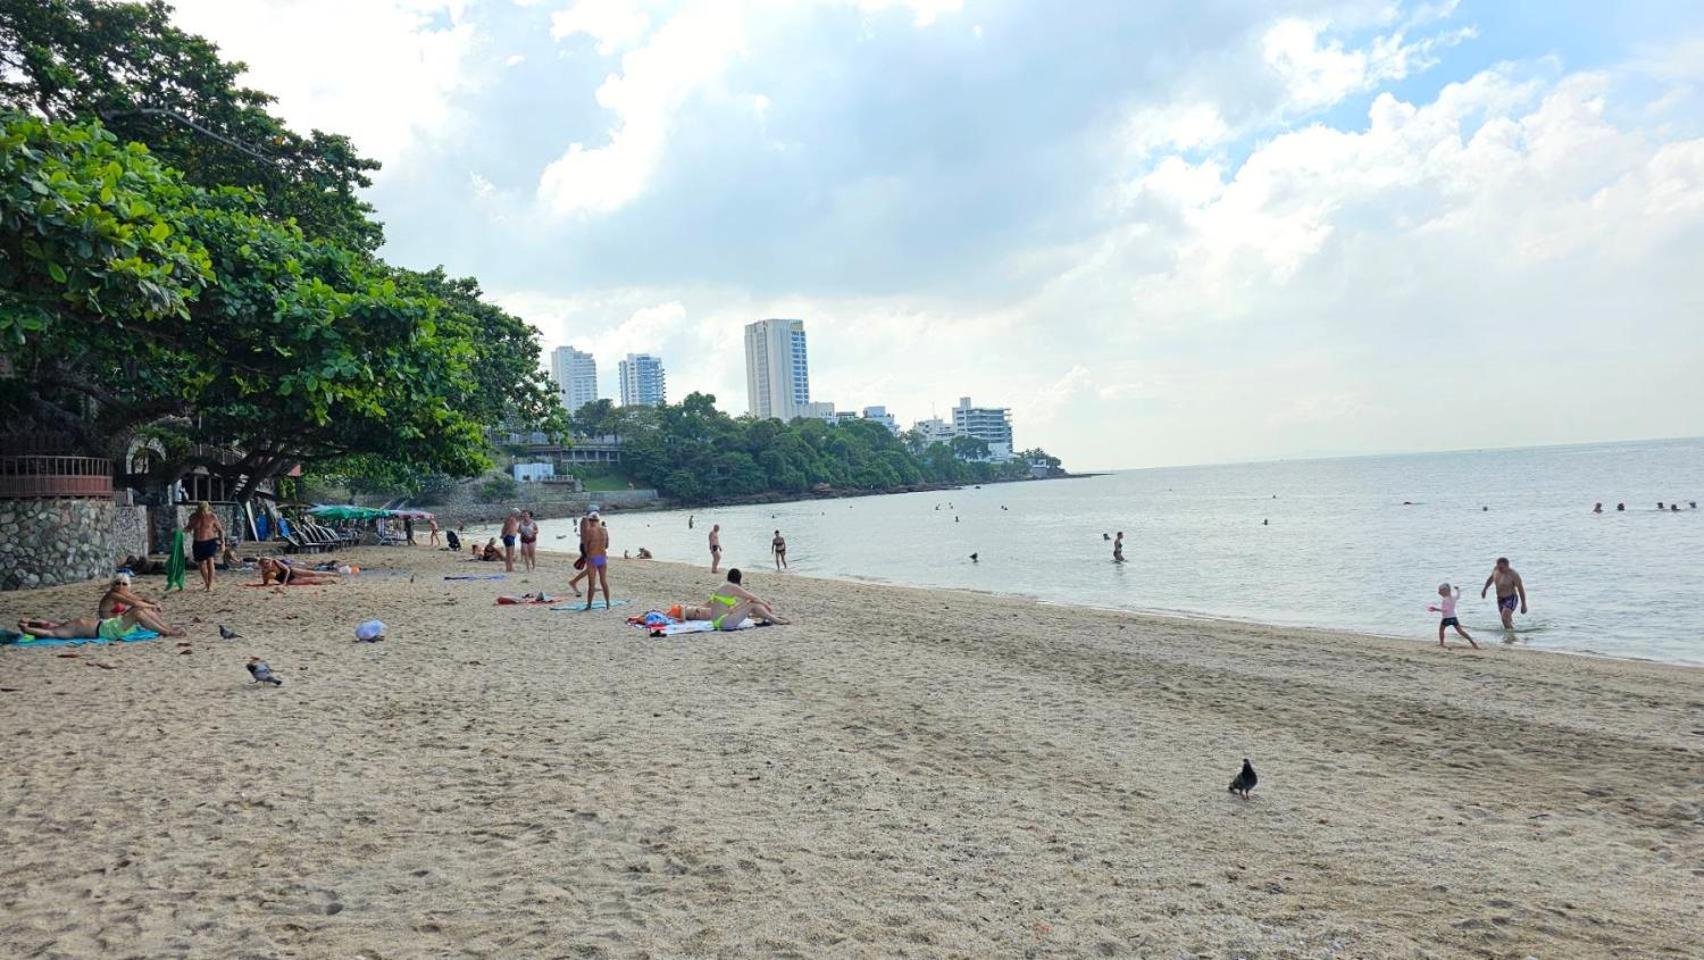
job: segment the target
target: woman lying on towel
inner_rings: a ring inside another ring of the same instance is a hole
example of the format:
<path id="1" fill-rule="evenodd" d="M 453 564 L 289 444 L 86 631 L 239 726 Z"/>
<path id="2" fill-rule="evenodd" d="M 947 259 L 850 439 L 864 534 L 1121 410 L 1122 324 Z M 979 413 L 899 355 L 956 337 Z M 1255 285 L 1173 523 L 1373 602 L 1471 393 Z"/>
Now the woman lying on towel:
<path id="1" fill-rule="evenodd" d="M 296 585 L 319 585 L 338 582 L 339 577 L 295 568 L 287 559 L 261 558 L 258 567 L 261 579 L 259 585 L 266 586 L 276 578 L 277 586 Z"/>
<path id="2" fill-rule="evenodd" d="M 720 631 L 735 631 L 748 619 L 755 619 L 771 624 L 787 624 L 788 621 L 776 615 L 768 604 L 741 587 L 742 575 L 738 568 L 727 571 L 727 580 L 711 594 L 706 606 L 679 605 L 680 620 L 708 620 Z"/>
<path id="3" fill-rule="evenodd" d="M 119 615 L 106 618 L 82 617 L 61 621 L 51 621 L 39 618 L 22 618 L 19 622 L 19 632 L 37 637 L 61 639 L 96 639 L 116 641 L 139 626 L 167 637 L 182 637 L 184 633 L 163 621 L 150 608 L 134 607 Z"/>

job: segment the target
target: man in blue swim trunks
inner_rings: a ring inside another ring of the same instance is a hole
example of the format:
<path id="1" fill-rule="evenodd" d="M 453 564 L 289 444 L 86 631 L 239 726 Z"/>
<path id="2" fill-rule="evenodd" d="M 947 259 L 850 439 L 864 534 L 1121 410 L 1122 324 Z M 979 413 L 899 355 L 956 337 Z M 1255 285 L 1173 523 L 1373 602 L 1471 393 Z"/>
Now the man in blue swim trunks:
<path id="1" fill-rule="evenodd" d="M 1522 579 L 1512 568 L 1506 556 L 1496 559 L 1495 567 L 1482 588 L 1482 599 L 1494 585 L 1496 589 L 1497 605 L 1502 623 L 1506 630 L 1513 630 L 1512 618 L 1518 605 L 1519 613 L 1524 614 L 1528 613 L 1527 600 Z"/>
<path id="2" fill-rule="evenodd" d="M 588 586 L 586 610 L 590 611 L 600 585 L 606 598 L 606 609 L 613 605 L 607 581 L 608 548 L 610 540 L 607 528 L 601 521 L 598 511 L 594 509 L 588 513 L 583 524 L 584 550 Z"/>
<path id="3" fill-rule="evenodd" d="M 514 572 L 515 549 L 521 518 L 519 508 L 512 508 L 502 527 L 501 536 L 504 547 L 504 554 L 506 572 Z"/>

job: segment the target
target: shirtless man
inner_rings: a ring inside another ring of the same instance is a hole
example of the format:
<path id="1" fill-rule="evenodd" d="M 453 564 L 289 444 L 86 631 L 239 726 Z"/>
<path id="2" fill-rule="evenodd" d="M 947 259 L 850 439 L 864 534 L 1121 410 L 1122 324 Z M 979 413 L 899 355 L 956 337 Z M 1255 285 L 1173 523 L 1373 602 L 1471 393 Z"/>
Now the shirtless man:
<path id="1" fill-rule="evenodd" d="M 1513 630 L 1513 623 L 1512 619 L 1518 603 L 1519 613 L 1526 614 L 1528 610 L 1524 585 L 1521 576 L 1511 567 L 1508 558 L 1498 558 L 1492 572 L 1482 588 L 1481 597 L 1485 597 L 1488 590 L 1495 584 L 1498 610 L 1505 630 Z"/>
<path id="2" fill-rule="evenodd" d="M 506 518 L 501 530 L 501 536 L 504 547 L 504 556 L 505 568 L 507 572 L 514 572 L 515 550 L 520 522 L 520 511 L 514 507 Z"/>
<path id="3" fill-rule="evenodd" d="M 223 527 L 207 501 L 200 501 L 196 512 L 192 514 L 185 526 L 192 538 L 192 560 L 199 568 L 206 593 L 212 590 L 214 579 L 214 566 L 224 534 Z"/>
<path id="4" fill-rule="evenodd" d="M 1121 563 L 1125 562 L 1125 558 L 1123 554 L 1123 547 L 1124 533 L 1119 531 L 1114 541 L 1113 554 L 1113 559 L 1115 563 Z"/>
<path id="5" fill-rule="evenodd" d="M 708 536 L 708 542 L 712 560 L 711 573 L 718 573 L 722 550 L 719 540 L 719 524 L 714 524 Z"/>
<path id="6" fill-rule="evenodd" d="M 598 512 L 594 510 L 588 513 L 584 526 L 586 567 L 587 577 L 586 610 L 590 611 L 600 584 L 606 598 L 606 610 L 613 605 L 607 582 L 607 567 L 609 540 L 607 528 L 600 522 Z"/>

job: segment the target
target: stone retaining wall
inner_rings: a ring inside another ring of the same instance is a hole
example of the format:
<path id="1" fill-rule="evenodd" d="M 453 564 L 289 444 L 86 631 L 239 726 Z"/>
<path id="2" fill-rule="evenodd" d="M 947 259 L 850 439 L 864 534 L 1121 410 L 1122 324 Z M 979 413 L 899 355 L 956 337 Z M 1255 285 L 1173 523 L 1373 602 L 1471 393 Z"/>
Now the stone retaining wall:
<path id="1" fill-rule="evenodd" d="M 113 559 L 115 564 L 127 556 L 147 556 L 150 552 L 150 536 L 148 510 L 146 506 L 118 504 L 114 508 L 114 518 L 112 526 L 112 539 Z"/>
<path id="2" fill-rule="evenodd" d="M 114 544 L 115 506 L 111 498 L 69 498 L 61 499 L 0 499 L 0 590 L 42 587 L 108 577 L 114 569 Z"/>

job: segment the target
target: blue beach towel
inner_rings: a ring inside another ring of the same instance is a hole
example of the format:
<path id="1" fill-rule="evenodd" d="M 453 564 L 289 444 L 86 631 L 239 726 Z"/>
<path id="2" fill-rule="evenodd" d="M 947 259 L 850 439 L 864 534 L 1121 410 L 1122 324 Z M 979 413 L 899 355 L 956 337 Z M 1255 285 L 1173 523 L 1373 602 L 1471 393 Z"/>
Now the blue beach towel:
<path id="1" fill-rule="evenodd" d="M 558 612 L 587 612 L 586 606 L 582 604 L 578 605 L 554 606 L 548 609 Z M 601 608 L 595 606 L 591 607 L 592 610 L 601 609 L 609 609 L 613 606 L 630 605 L 633 601 L 629 599 L 617 599 L 611 602 L 608 602 Z"/>
<path id="2" fill-rule="evenodd" d="M 0 646 L 32 647 L 59 647 L 109 643 L 105 639 L 91 638 L 63 639 L 59 638 L 45 638 L 9 631 L 0 631 Z M 117 642 L 128 643 L 155 639 L 159 637 L 159 633 L 138 627 L 119 638 Z"/>

